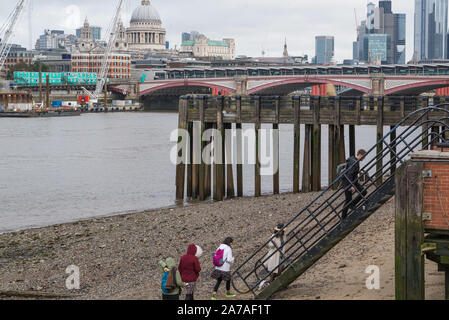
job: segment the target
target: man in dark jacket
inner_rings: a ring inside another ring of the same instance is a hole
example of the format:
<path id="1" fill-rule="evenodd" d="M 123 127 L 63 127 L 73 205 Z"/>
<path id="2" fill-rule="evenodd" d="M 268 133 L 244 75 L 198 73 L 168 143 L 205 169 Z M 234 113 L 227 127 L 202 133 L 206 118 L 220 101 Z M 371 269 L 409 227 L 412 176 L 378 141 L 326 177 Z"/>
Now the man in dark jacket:
<path id="1" fill-rule="evenodd" d="M 359 183 L 360 162 L 363 161 L 366 154 L 365 150 L 362 149 L 358 151 L 357 156 L 353 156 L 348 159 L 346 163 L 346 167 L 345 178 L 342 179 L 342 185 L 345 191 L 345 197 L 346 199 L 342 215 L 342 220 L 346 219 L 349 209 L 355 208 L 357 204 L 367 193 Z M 353 200 L 353 193 L 357 193 L 359 194 L 356 199 Z"/>
<path id="2" fill-rule="evenodd" d="M 187 251 L 187 254 L 182 256 L 179 264 L 178 269 L 181 274 L 182 281 L 186 283 L 186 300 L 194 300 L 194 293 L 196 282 L 199 277 L 201 269 L 198 257 L 197 256 L 197 246 L 193 244 L 189 244 Z"/>

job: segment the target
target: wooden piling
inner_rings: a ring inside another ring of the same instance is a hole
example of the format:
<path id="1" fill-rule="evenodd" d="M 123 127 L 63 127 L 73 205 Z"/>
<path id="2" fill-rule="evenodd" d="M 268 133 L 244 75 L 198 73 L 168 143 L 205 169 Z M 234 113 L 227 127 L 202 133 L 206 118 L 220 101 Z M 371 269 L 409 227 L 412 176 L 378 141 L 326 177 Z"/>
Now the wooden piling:
<path id="1" fill-rule="evenodd" d="M 384 97 L 378 97 L 374 99 L 377 101 L 377 123 L 376 142 L 382 141 L 383 137 L 384 115 Z M 383 144 L 379 143 L 377 146 L 377 151 L 376 174 L 376 184 L 381 185 L 383 181 L 382 177 L 383 157 Z"/>
<path id="2" fill-rule="evenodd" d="M 320 97 L 315 97 L 313 100 L 313 121 L 312 144 L 312 191 L 321 191 L 321 135 L 320 112 Z"/>
<path id="3" fill-rule="evenodd" d="M 335 146 L 335 132 L 334 125 L 329 125 L 328 128 L 328 185 L 330 186 L 333 181 L 335 180 L 336 176 L 334 168 L 335 164 L 334 156 Z"/>
<path id="4" fill-rule="evenodd" d="M 243 147 L 242 136 L 241 107 L 241 98 L 239 95 L 236 99 L 237 118 L 236 127 L 236 133 L 237 163 L 236 167 L 237 167 L 237 197 L 243 197 Z"/>
<path id="5" fill-rule="evenodd" d="M 199 138 L 200 148 L 198 174 L 198 179 L 199 187 L 198 185 L 199 196 L 199 200 L 203 202 L 206 198 L 206 183 L 205 179 L 206 177 L 205 172 L 206 168 L 205 164 L 203 160 L 203 154 L 205 143 L 203 140 L 203 136 L 205 131 L 205 100 L 203 95 L 199 99 L 199 112 L 200 116 L 199 129 Z"/>
<path id="6" fill-rule="evenodd" d="M 261 97 L 257 96 L 256 98 L 255 96 L 255 196 L 257 197 L 261 196 L 261 189 L 260 160 L 260 143 L 259 139 L 260 123 L 260 121 Z"/>
<path id="7" fill-rule="evenodd" d="M 204 165 L 205 169 L 204 178 L 204 183 L 205 195 L 206 199 L 212 197 L 212 175 L 211 173 L 212 169 L 212 165 L 211 161 L 212 161 L 210 152 L 206 152 L 204 156 L 204 160 L 205 164 Z M 205 130 L 209 130 L 214 128 L 212 123 L 205 123 Z M 213 137 L 210 137 L 208 141 L 205 142 L 210 146 L 210 145 L 213 141 Z"/>
<path id="8" fill-rule="evenodd" d="M 225 148 L 226 170 L 226 194 L 227 198 L 234 198 L 235 196 L 234 179 L 233 170 L 232 147 L 232 124 L 227 122 L 224 126 L 225 130 Z"/>
<path id="9" fill-rule="evenodd" d="M 199 172 L 200 168 L 201 148 L 201 138 L 199 133 L 200 127 L 199 129 L 198 123 L 193 123 L 192 129 L 193 137 L 193 142 L 192 151 L 193 149 L 192 158 L 192 199 L 199 199 Z"/>
<path id="10" fill-rule="evenodd" d="M 279 173 L 280 168 L 279 165 L 279 158 L 280 148 L 279 131 L 280 109 L 280 97 L 275 97 L 275 121 L 272 126 L 273 130 L 273 163 L 274 168 L 273 179 L 273 194 L 280 194 Z M 299 174 L 298 176 L 298 192 L 299 190 Z"/>
<path id="11" fill-rule="evenodd" d="M 428 135 L 429 131 L 429 127 L 428 123 L 424 123 L 429 120 L 429 115 L 427 112 L 422 119 L 423 124 L 422 127 L 423 134 L 422 149 L 429 149 L 429 137 Z M 422 108 L 427 108 L 428 106 L 428 98 L 424 97 L 422 97 L 422 105 L 421 103 Z"/>
<path id="12" fill-rule="evenodd" d="M 312 129 L 312 125 L 305 124 L 305 128 L 304 147 L 304 151 L 303 158 L 304 156 L 303 165 L 303 171 L 302 188 L 303 192 L 310 192 L 311 190 L 311 141 Z"/>
<path id="13" fill-rule="evenodd" d="M 362 99 L 364 98 L 360 97 L 357 99 L 356 100 L 356 108 L 355 112 L 356 120 L 356 124 L 359 125 L 361 124 L 361 117 Z M 355 154 L 355 151 L 354 152 Z"/>
<path id="14" fill-rule="evenodd" d="M 193 122 L 188 122 L 187 124 L 187 128 L 189 139 L 189 149 L 187 165 L 187 197 L 189 198 L 193 198 L 193 154 L 194 152 L 193 147 L 194 143 L 193 134 Z"/>
<path id="15" fill-rule="evenodd" d="M 449 267 L 446 267 L 445 274 L 445 300 L 449 300 Z"/>
<path id="16" fill-rule="evenodd" d="M 422 163 L 408 162 L 399 168 L 395 176 L 396 194 L 395 203 L 396 207 L 395 214 L 395 268 L 396 300 L 425 300 L 424 283 L 424 255 L 420 252 L 424 238 L 424 231 L 422 219 L 423 205 L 423 179 L 422 175 L 423 167 Z"/>
<path id="17" fill-rule="evenodd" d="M 176 199 L 179 201 L 184 201 L 185 173 L 185 167 L 186 153 L 187 149 L 186 147 L 188 142 L 186 141 L 181 132 L 178 132 L 178 145 L 182 143 L 184 148 L 180 148 L 178 152 L 178 157 L 180 161 L 176 166 Z M 179 104 L 178 126 L 178 130 L 182 131 L 187 129 L 187 102 L 186 98 L 181 97 Z"/>
<path id="18" fill-rule="evenodd" d="M 349 125 L 349 155 L 352 156 L 356 156 L 356 149 L 355 126 L 353 125 Z"/>
<path id="19" fill-rule="evenodd" d="M 332 146 L 332 150 L 329 156 L 329 161 L 331 164 L 330 181 L 333 182 L 337 178 L 337 174 L 336 169 L 339 164 L 345 161 L 345 157 L 344 133 L 344 126 L 341 126 L 341 102 L 340 97 L 336 97 L 334 101 L 334 115 L 333 124 L 330 129 L 334 132 L 328 137 L 334 141 L 328 141 Z M 336 189 L 339 186 L 335 186 Z"/>
<path id="20" fill-rule="evenodd" d="M 51 107 L 50 98 L 50 85 L 49 76 L 47 73 L 46 80 L 46 108 L 50 108 Z"/>
<path id="21" fill-rule="evenodd" d="M 218 201 L 222 201 L 224 197 L 224 185 L 225 181 L 224 176 L 224 163 L 223 150 L 224 138 L 223 115 L 223 97 L 218 97 L 217 106 L 217 117 L 216 130 L 214 142 L 214 180 L 214 200 Z"/>
<path id="22" fill-rule="evenodd" d="M 293 153 L 293 193 L 300 193 L 300 97 L 293 97 L 294 120 L 294 135 L 293 140 L 294 138 Z"/>

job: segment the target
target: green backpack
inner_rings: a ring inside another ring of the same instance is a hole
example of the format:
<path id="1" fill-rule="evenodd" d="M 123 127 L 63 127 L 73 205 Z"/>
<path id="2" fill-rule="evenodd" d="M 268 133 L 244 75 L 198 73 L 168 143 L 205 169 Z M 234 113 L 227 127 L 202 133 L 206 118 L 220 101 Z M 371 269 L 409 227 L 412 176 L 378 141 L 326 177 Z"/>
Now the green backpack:
<path id="1" fill-rule="evenodd" d="M 347 163 L 343 163 L 337 166 L 337 176 L 340 177 L 346 169 L 347 167 Z"/>

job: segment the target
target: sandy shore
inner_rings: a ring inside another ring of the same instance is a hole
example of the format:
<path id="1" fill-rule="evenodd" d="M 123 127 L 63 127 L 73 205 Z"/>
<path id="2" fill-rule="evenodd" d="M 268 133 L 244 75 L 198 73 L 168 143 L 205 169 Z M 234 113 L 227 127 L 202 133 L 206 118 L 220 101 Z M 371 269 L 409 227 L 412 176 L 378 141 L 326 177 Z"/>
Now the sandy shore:
<path id="1" fill-rule="evenodd" d="M 27 293 L 26 298 L 52 297 L 83 299 L 160 299 L 160 275 L 157 265 L 159 259 L 172 256 L 178 260 L 191 242 L 201 246 L 205 253 L 200 260 L 203 270 L 197 285 L 196 299 L 209 299 L 213 285 L 210 275 L 212 268 L 210 256 L 225 237 L 230 236 L 234 238 L 234 254 L 238 263 L 250 254 L 270 236 L 273 226 L 280 222 L 286 222 L 317 195 L 311 194 L 290 194 L 229 200 L 216 203 L 203 203 L 190 206 L 164 209 L 134 214 L 96 219 L 0 235 L 0 298 L 25 298 L 14 294 L 18 292 Z M 391 200 L 286 290 L 277 294 L 275 299 L 394 299 L 394 208 Z M 444 299 L 444 274 L 438 272 L 435 264 L 429 262 L 427 270 L 427 296 L 432 299 Z M 366 289 L 365 281 L 368 276 L 364 271 L 368 265 L 378 265 L 381 270 L 381 289 L 373 291 Z M 68 291 L 64 285 L 68 276 L 65 271 L 70 264 L 80 267 L 80 291 Z M 241 299 L 248 299 L 252 296 L 237 296 Z"/>

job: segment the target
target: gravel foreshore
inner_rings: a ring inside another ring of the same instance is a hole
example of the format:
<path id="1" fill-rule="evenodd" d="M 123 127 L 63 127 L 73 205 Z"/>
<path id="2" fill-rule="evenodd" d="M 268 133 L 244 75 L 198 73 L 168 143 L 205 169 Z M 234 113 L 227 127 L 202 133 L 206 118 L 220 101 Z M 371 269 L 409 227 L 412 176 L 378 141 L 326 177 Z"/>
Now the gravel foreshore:
<path id="1" fill-rule="evenodd" d="M 274 226 L 281 222 L 286 222 L 316 197 L 316 193 L 302 194 L 286 194 L 256 198 L 241 198 L 212 203 L 200 203 L 182 207 L 169 208 L 133 214 L 95 219 L 0 235 L 0 299 L 46 298 L 69 299 L 161 299 L 161 277 L 157 264 L 160 259 L 170 256 L 178 260 L 186 251 L 188 244 L 194 243 L 203 247 L 204 253 L 200 260 L 203 270 L 197 284 L 196 299 L 209 299 L 214 282 L 210 277 L 213 268 L 210 257 L 227 235 L 234 238 L 234 254 L 237 264 L 250 255 L 270 237 Z M 388 285 L 373 297 L 357 293 L 364 292 L 364 268 L 373 262 L 382 263 L 394 276 L 394 263 L 392 253 L 394 249 L 394 209 L 391 201 L 370 218 L 330 252 L 287 290 L 278 294 L 275 298 L 286 299 L 307 299 L 328 298 L 332 299 L 371 298 L 392 299 L 394 293 Z M 80 290 L 70 291 L 66 289 L 66 267 L 76 265 L 80 270 Z M 345 290 L 340 286 L 347 286 L 348 279 L 341 278 L 341 273 L 351 271 L 356 273 L 352 289 Z M 252 296 L 236 296 L 240 299 L 250 299 Z"/>

